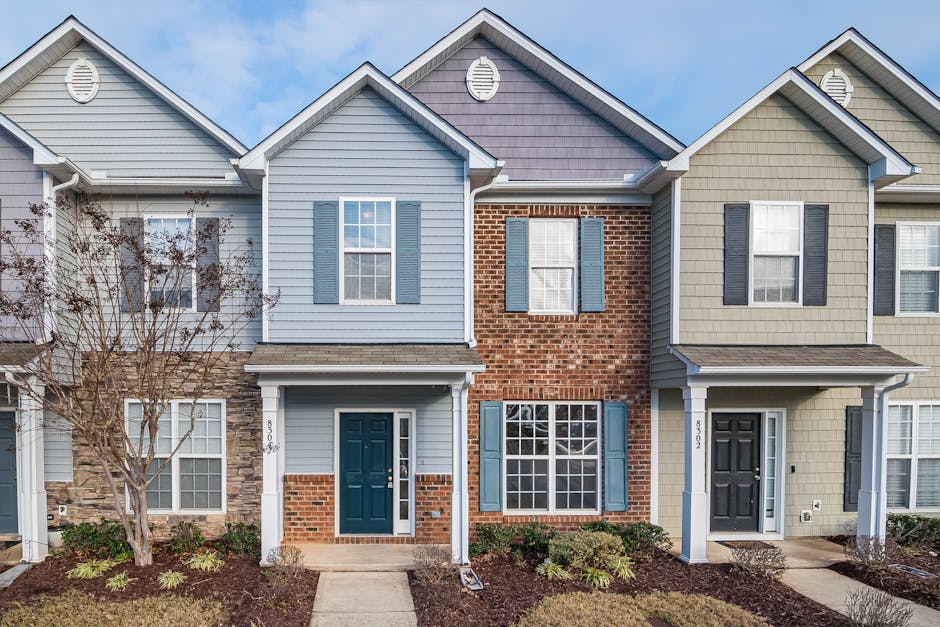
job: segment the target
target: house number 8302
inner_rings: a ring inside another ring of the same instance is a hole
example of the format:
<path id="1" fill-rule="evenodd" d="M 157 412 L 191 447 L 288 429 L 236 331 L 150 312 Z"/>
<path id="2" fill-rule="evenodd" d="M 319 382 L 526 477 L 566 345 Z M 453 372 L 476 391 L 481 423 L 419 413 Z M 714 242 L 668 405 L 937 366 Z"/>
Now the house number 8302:
<path id="1" fill-rule="evenodd" d="M 702 449 L 702 421 L 698 419 L 695 423 L 695 449 Z"/>

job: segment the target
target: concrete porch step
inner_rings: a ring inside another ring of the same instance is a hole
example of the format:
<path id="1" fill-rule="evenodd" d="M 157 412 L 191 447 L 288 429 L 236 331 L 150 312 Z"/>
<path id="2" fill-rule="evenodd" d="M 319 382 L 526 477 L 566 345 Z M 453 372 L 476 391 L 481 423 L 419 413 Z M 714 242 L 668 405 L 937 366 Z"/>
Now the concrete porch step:
<path id="1" fill-rule="evenodd" d="M 323 572 L 401 572 L 415 569 L 414 555 L 415 545 L 405 544 L 347 544 L 303 543 L 295 545 L 304 553 L 304 563 L 307 568 Z"/>

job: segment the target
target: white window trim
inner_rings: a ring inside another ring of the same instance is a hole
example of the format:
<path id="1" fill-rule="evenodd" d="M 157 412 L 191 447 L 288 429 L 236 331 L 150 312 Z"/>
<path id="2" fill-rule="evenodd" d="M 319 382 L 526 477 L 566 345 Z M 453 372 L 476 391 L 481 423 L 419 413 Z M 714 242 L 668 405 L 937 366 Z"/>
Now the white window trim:
<path id="1" fill-rule="evenodd" d="M 550 310 L 539 310 L 531 307 L 532 300 L 533 278 L 532 250 L 533 240 L 530 227 L 529 230 L 527 246 L 528 271 L 527 282 L 528 290 L 527 299 L 530 304 L 528 311 L 529 315 L 577 315 L 578 311 L 579 291 L 579 269 L 580 259 L 578 218 L 529 218 L 529 226 L 535 221 L 546 223 L 572 223 L 574 227 L 574 240 L 573 244 L 574 262 L 571 266 L 572 272 L 572 296 L 570 309 Z M 570 266 L 538 266 L 548 268 L 566 268 Z"/>
<path id="2" fill-rule="evenodd" d="M 886 459 L 910 459 L 908 493 L 910 505 L 906 508 L 888 508 L 889 512 L 904 513 L 940 513 L 940 506 L 918 508 L 916 504 L 917 494 L 917 467 L 919 459 L 940 459 L 940 454 L 918 455 L 917 451 L 919 431 L 919 417 L 920 407 L 924 405 L 936 406 L 940 405 L 940 400 L 931 401 L 923 400 L 914 400 L 910 401 L 888 402 L 889 407 L 899 407 L 908 406 L 912 408 L 911 421 L 911 443 L 910 454 L 886 454 Z M 884 475 L 887 476 L 887 468 Z M 885 419 L 887 424 L 887 415 Z"/>
<path id="3" fill-rule="evenodd" d="M 748 306 L 762 308 L 785 308 L 802 307 L 803 282 L 804 274 L 804 201 L 771 201 L 753 200 L 749 202 L 748 213 Z M 755 254 L 753 207 L 758 204 L 768 206 L 789 206 L 798 208 L 799 220 L 799 236 L 798 273 L 796 285 L 796 300 L 792 302 L 763 302 L 754 300 L 754 256 L 798 256 L 788 252 Z"/>
<path id="4" fill-rule="evenodd" d="M 190 223 L 191 240 L 195 246 L 196 234 L 196 217 L 188 214 L 146 214 L 143 216 L 144 224 L 144 232 L 145 244 L 149 243 L 150 232 L 148 228 L 149 219 L 163 219 L 167 220 L 182 219 L 188 219 Z M 179 311 L 191 313 L 198 313 L 198 300 L 197 287 L 198 289 L 197 265 L 194 260 L 192 271 L 192 306 L 188 308 L 170 307 L 166 307 L 165 310 L 170 311 Z M 150 273 L 149 269 L 145 276 L 144 285 L 145 292 L 143 305 L 148 308 L 151 302 L 150 281 Z"/>
<path id="5" fill-rule="evenodd" d="M 339 206 L 339 304 L 346 305 L 386 306 L 396 304 L 396 215 L 396 197 L 389 197 L 350 196 L 339 198 Z M 346 252 L 354 253 L 379 254 L 390 253 L 390 271 L 391 277 L 390 298 L 386 300 L 361 300 L 345 299 L 345 256 Z M 390 217 L 390 248 L 346 248 L 344 235 L 345 219 L 344 203 L 348 202 L 390 202 L 391 206 Z"/>
<path id="6" fill-rule="evenodd" d="M 202 515 L 223 514 L 227 513 L 227 408 L 225 399 L 209 398 L 199 398 L 194 401 L 190 399 L 175 399 L 170 401 L 171 409 L 171 442 L 174 450 L 180 435 L 178 427 L 178 408 L 179 404 L 202 403 L 217 403 L 221 405 L 221 440 L 222 450 L 221 455 L 204 453 L 196 454 L 186 454 L 179 452 L 172 456 L 170 467 L 173 473 L 172 490 L 172 509 L 164 509 L 148 507 L 148 514 L 160 515 L 167 514 L 190 515 Z M 221 509 L 180 509 L 179 466 L 180 458 L 193 458 L 197 459 L 220 458 L 222 463 L 221 474 Z M 141 403 L 140 399 L 124 399 L 124 419 L 125 431 L 129 434 L 130 423 L 129 418 L 129 408 L 132 403 Z M 129 495 L 125 494 L 126 508 L 128 512 L 132 511 Z"/>
<path id="7" fill-rule="evenodd" d="M 601 515 L 603 506 L 602 472 L 603 458 L 603 407 L 601 401 L 557 400 L 550 401 L 516 400 L 508 400 L 502 402 L 502 475 L 501 480 L 502 486 L 501 501 L 503 514 L 511 516 L 570 516 Z M 561 510 L 555 508 L 555 485 L 556 477 L 555 466 L 556 456 L 554 443 L 555 423 L 555 406 L 560 405 L 573 405 L 595 405 L 597 409 L 598 435 L 596 456 L 560 456 L 564 458 L 577 459 L 596 460 L 596 481 L 597 507 L 593 509 Z M 547 455 L 507 455 L 506 450 L 506 406 L 515 404 L 526 405 L 549 405 L 549 451 Z M 539 460 L 544 459 L 548 461 L 548 508 L 544 510 L 532 509 L 508 509 L 507 504 L 507 465 L 506 460 L 510 459 Z"/>
<path id="8" fill-rule="evenodd" d="M 932 312 L 907 312 L 901 311 L 901 274 L 902 270 L 911 271 L 932 271 L 932 268 L 922 267 L 914 268 L 910 267 L 906 268 L 902 268 L 901 262 L 900 229 L 905 226 L 931 226 L 935 227 L 940 226 L 940 222 L 918 221 L 897 221 L 895 224 L 895 293 L 894 297 L 895 305 L 895 317 L 908 317 L 917 318 L 924 317 L 928 318 L 933 317 L 940 317 L 940 295 L 938 295 L 938 311 Z M 937 271 L 940 272 L 940 266 Z"/>

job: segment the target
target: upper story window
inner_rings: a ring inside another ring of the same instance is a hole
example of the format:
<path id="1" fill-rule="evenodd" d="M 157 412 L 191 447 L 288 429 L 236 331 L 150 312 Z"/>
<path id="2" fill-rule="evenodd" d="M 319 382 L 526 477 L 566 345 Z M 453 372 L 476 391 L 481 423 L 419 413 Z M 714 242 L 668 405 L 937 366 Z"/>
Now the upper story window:
<path id="1" fill-rule="evenodd" d="M 898 288 L 898 310 L 902 313 L 938 313 L 938 289 L 940 281 L 940 224 L 898 224 L 898 267 L 899 271 Z"/>
<path id="2" fill-rule="evenodd" d="M 393 232 L 395 200 L 390 198 L 376 199 L 341 199 L 343 284 L 343 301 L 347 303 L 393 303 Z"/>
<path id="3" fill-rule="evenodd" d="M 751 274 L 752 279 L 751 300 L 752 304 L 772 303 L 777 304 L 787 303 L 798 304 L 800 300 L 800 290 L 802 251 L 801 223 L 803 211 L 802 202 L 756 202 L 751 204 Z"/>
<path id="4" fill-rule="evenodd" d="M 147 279 L 150 303 L 156 306 L 185 309 L 193 309 L 195 301 L 196 269 L 191 249 L 195 238 L 193 219 L 188 217 L 151 217 L 146 219 L 146 232 L 147 242 L 154 252 L 154 264 Z"/>
<path id="5" fill-rule="evenodd" d="M 915 402 L 890 405 L 888 409 L 887 430 L 888 449 L 887 454 L 887 505 L 891 508 L 910 510 L 940 510 L 940 404 Z"/>
<path id="6" fill-rule="evenodd" d="M 535 314 L 574 314 L 576 309 L 577 253 L 577 219 L 559 219 L 541 218 L 530 220 L 529 237 L 529 312 Z"/>

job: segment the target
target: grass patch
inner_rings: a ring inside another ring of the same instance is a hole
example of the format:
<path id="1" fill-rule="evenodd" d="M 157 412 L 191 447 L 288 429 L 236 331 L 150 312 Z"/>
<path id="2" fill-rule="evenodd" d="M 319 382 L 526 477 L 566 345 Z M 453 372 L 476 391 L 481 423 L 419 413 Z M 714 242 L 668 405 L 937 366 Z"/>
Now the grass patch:
<path id="1" fill-rule="evenodd" d="M 76 591 L 71 591 L 60 596 L 42 598 L 38 603 L 13 608 L 0 619 L 0 626 L 5 627 L 35 626 L 40 627 L 59 627 L 64 624 L 73 627 L 121 626 L 134 627 L 194 627 L 212 624 L 222 624 L 229 618 L 220 603 L 204 599 L 195 599 L 164 595 L 127 601 L 107 601 Z"/>

